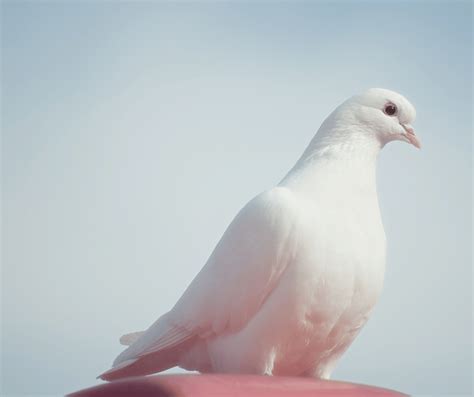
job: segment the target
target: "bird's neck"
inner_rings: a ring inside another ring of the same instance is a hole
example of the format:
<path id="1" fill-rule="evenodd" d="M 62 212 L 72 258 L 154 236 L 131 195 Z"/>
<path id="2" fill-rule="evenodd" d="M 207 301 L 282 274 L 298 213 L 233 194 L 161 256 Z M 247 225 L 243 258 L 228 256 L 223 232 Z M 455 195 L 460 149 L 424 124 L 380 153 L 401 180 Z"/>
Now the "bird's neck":
<path id="1" fill-rule="evenodd" d="M 382 146 L 375 138 L 369 136 L 363 131 L 353 131 L 349 133 L 343 130 L 336 130 L 329 133 L 317 133 L 301 157 L 280 184 L 296 190 L 311 194 L 320 195 L 326 193 L 330 196 L 339 196 L 348 195 L 353 197 L 359 195 L 376 195 L 376 161 Z"/>

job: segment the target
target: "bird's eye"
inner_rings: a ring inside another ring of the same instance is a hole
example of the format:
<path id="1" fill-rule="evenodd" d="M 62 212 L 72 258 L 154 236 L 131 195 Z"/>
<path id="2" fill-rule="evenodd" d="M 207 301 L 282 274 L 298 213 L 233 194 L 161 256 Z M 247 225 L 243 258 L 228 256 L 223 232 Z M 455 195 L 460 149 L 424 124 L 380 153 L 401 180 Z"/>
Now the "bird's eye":
<path id="1" fill-rule="evenodd" d="M 398 109 L 397 109 L 396 105 L 392 104 L 393 103 L 389 103 L 385 105 L 384 109 L 384 113 L 390 116 L 392 116 L 396 114 Z"/>

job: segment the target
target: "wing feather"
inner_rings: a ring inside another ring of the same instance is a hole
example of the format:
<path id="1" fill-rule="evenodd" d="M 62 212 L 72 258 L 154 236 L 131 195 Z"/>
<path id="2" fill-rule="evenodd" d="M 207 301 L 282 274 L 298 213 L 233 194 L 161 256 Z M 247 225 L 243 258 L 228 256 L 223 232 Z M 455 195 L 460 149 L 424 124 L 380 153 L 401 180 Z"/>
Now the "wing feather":
<path id="1" fill-rule="evenodd" d="M 126 350 L 115 360 L 114 366 L 135 358 L 140 358 L 173 348 L 177 348 L 195 337 L 206 338 L 241 329 L 255 314 L 277 284 L 280 277 L 295 254 L 297 239 L 295 231 L 298 220 L 298 206 L 292 193 L 286 188 L 276 187 L 255 197 L 241 210 L 229 226 L 205 265 L 192 282 L 172 310 L 160 318 Z"/>
<path id="2" fill-rule="evenodd" d="M 278 282 L 281 275 L 293 258 L 297 241 L 295 227 L 298 222 L 298 206 L 294 195 L 286 188 L 276 187 L 256 197 L 241 210 L 226 231 L 206 264 L 190 285 L 171 312 L 172 321 L 201 335 L 219 334 L 227 332 L 234 332 L 246 325 L 251 317 L 256 313 Z"/>

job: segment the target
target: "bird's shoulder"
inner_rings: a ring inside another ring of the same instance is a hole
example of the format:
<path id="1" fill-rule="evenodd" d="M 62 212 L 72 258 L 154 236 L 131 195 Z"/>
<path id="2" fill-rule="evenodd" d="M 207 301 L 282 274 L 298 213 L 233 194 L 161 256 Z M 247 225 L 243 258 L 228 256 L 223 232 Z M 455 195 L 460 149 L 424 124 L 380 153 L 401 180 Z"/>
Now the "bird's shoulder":
<path id="1" fill-rule="evenodd" d="M 293 227 L 297 217 L 297 207 L 293 193 L 286 188 L 275 187 L 256 196 L 238 213 L 225 232 L 206 264 L 187 289 L 173 309 L 171 315 L 176 323 L 190 329 L 199 329 L 203 332 L 211 331 L 218 334 L 230 329 L 236 330 L 243 326 L 255 313 L 278 282 L 281 275 L 289 263 L 295 246 Z"/>
<path id="2" fill-rule="evenodd" d="M 264 220 L 278 223 L 279 220 L 286 219 L 293 219 L 298 216 L 300 207 L 299 199 L 289 188 L 278 186 L 262 192 L 257 195 L 244 206 L 235 219 L 244 218 L 250 221 L 257 222 Z"/>

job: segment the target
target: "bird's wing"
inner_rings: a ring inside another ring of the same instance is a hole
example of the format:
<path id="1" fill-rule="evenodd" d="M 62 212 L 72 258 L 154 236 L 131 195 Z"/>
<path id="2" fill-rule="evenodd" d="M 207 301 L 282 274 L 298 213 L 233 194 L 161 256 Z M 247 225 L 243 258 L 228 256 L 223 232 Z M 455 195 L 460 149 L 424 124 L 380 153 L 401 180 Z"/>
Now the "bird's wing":
<path id="1" fill-rule="evenodd" d="M 229 226 L 206 264 L 189 286 L 172 310 L 160 318 L 134 343 L 117 358 L 113 365 L 118 365 L 123 362 L 177 346 L 195 337 L 210 337 L 228 332 L 234 332 L 243 327 L 259 309 L 278 281 L 294 254 L 297 240 L 295 229 L 298 219 L 298 206 L 292 192 L 285 188 L 276 187 L 259 195 L 249 202 L 238 214 Z"/>
<path id="2" fill-rule="evenodd" d="M 205 266 L 196 277 L 172 310 L 174 317 L 184 328 L 197 330 L 200 334 L 221 334 L 227 331 L 235 331 L 244 326 L 257 311 L 276 284 L 294 254 L 296 242 L 295 230 L 298 207 L 292 192 L 285 188 L 278 187 L 263 193 L 252 200 L 241 210 L 225 232 Z"/>

